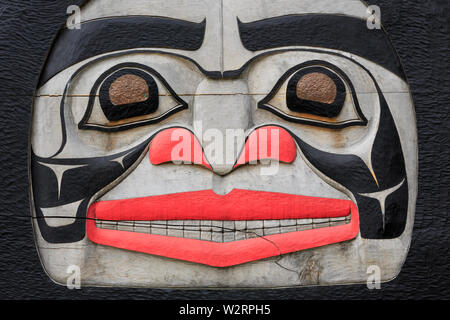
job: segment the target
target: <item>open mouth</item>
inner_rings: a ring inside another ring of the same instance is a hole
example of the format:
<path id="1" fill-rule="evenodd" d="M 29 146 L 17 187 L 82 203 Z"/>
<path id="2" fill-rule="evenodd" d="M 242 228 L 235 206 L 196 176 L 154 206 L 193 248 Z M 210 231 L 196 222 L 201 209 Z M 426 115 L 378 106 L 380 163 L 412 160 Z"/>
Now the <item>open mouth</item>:
<path id="1" fill-rule="evenodd" d="M 355 204 L 349 200 L 321 198 L 260 191 L 253 191 L 236 189 L 225 195 L 218 195 L 211 190 L 189 192 L 140 198 L 97 202 L 91 205 L 88 211 L 87 234 L 91 241 L 103 245 L 219 267 L 225 267 L 353 239 L 357 236 L 359 229 L 359 215 Z"/>

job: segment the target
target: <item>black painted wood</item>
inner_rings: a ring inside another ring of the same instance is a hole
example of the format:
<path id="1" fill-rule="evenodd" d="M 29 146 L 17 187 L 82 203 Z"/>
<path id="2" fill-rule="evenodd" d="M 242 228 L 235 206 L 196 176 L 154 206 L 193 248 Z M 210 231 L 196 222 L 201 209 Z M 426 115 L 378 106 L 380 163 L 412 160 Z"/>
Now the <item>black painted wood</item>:
<path id="1" fill-rule="evenodd" d="M 382 290 L 369 291 L 365 285 L 269 290 L 237 290 L 227 291 L 197 290 L 193 291 L 171 290 L 84 288 L 78 291 L 72 291 L 54 284 L 45 274 L 39 262 L 32 234 L 28 190 L 28 148 L 30 113 L 33 93 L 39 77 L 39 72 L 55 35 L 66 18 L 66 8 L 70 5 L 80 3 L 80 0 L 68 0 L 48 1 L 44 0 L 14 1 L 0 0 L 0 97 L 0 153 L 1 157 L 0 186 L 0 298 L 5 299 L 178 299 L 411 299 L 450 298 L 450 271 L 449 260 L 450 242 L 449 195 L 450 124 L 449 117 L 450 85 L 449 62 L 450 32 L 449 0 L 373 0 L 368 2 L 381 6 L 382 19 L 402 60 L 406 74 L 410 82 L 417 113 L 420 155 L 419 193 L 416 218 L 411 249 L 402 271 L 397 279 L 382 285 Z"/>
<path id="2" fill-rule="evenodd" d="M 368 29 L 366 20 L 352 17 L 326 14 L 317 14 L 305 15 L 301 14 L 278 17 L 247 23 L 238 22 L 239 30 L 244 47 L 252 52 L 272 48 L 279 48 L 289 46 L 300 46 L 323 47 L 344 51 L 364 57 L 382 66 L 403 78 L 404 74 L 399 62 L 383 29 Z M 302 30 L 301 34 L 292 31 L 294 30 Z"/>
<path id="3" fill-rule="evenodd" d="M 117 18 L 96 20 L 84 23 L 79 30 L 64 29 L 59 33 L 47 65 L 40 79 L 42 85 L 57 73 L 72 65 L 91 57 L 110 52 L 129 49 L 155 47 L 188 50 L 196 50 L 200 48 L 204 38 L 206 22 L 195 23 L 179 20 L 156 17 L 143 17 L 132 16 Z"/>

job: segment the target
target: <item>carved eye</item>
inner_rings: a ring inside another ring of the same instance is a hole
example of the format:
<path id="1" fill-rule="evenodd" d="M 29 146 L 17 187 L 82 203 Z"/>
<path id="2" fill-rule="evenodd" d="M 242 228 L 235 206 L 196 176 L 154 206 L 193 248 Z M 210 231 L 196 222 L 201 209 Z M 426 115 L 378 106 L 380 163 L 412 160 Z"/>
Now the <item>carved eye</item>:
<path id="1" fill-rule="evenodd" d="M 182 100 L 173 90 L 160 74 L 148 67 L 137 64 L 121 64 L 107 71 L 101 75 L 94 85 L 91 91 L 88 108 L 83 118 L 79 124 L 79 129 L 90 129 L 104 131 L 116 131 L 128 129 L 144 125 L 156 123 L 183 109 L 187 108 L 187 103 Z"/>
<path id="2" fill-rule="evenodd" d="M 313 61 L 308 63 L 292 68 L 282 76 L 275 86 L 266 98 L 259 102 L 258 106 L 271 112 L 288 121 L 332 128 L 341 128 L 353 125 L 365 125 L 367 121 L 360 109 L 354 89 L 349 79 L 336 67 L 323 61 Z"/>

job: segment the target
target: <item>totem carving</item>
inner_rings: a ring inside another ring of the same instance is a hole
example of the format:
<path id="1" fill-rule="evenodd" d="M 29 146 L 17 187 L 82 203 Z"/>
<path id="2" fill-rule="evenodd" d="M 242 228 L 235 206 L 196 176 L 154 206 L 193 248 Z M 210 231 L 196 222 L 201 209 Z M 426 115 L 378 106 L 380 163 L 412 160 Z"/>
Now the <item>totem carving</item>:
<path id="1" fill-rule="evenodd" d="M 415 115 L 406 76 L 386 32 L 381 28 L 368 28 L 368 5 L 355 0 L 252 0 L 179 1 L 175 0 L 90 0 L 81 8 L 79 28 L 64 28 L 58 33 L 43 68 L 34 100 L 31 136 L 30 167 L 33 224 L 37 248 L 45 271 L 56 283 L 65 284 L 70 266 L 79 266 L 82 285 L 169 288 L 265 288 L 366 283 L 370 266 L 379 267 L 381 281 L 389 281 L 398 275 L 407 255 L 411 239 L 417 191 L 417 145 Z"/>

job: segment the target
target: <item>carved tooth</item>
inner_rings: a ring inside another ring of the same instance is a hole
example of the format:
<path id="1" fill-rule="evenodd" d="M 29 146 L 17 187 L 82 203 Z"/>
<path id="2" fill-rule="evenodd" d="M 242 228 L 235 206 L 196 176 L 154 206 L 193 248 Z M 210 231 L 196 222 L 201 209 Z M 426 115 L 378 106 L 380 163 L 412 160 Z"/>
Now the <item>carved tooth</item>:
<path id="1" fill-rule="evenodd" d="M 202 240 L 206 240 L 211 241 L 212 237 L 212 221 L 208 220 L 205 220 L 200 222 L 201 233 L 200 238 Z"/>
<path id="2" fill-rule="evenodd" d="M 245 230 L 247 225 L 247 221 L 235 221 L 235 229 L 238 231 L 243 231 Z"/>
<path id="3" fill-rule="evenodd" d="M 143 233 L 148 233 L 149 229 L 148 227 L 148 223 L 145 221 L 135 221 L 135 223 L 134 232 Z"/>
<path id="4" fill-rule="evenodd" d="M 211 230 L 212 222 L 211 220 L 204 220 L 200 221 L 200 225 L 202 232 L 203 230 L 205 231 L 209 231 Z"/>
<path id="5" fill-rule="evenodd" d="M 179 220 L 171 220 L 173 221 L 168 221 L 167 226 L 167 234 L 168 236 L 177 237 L 183 237 L 183 221 Z"/>
<path id="6" fill-rule="evenodd" d="M 118 226 L 118 225 L 117 221 L 103 221 L 102 224 L 103 224 L 103 228 L 106 229 L 113 230 L 117 230 Z"/>
<path id="7" fill-rule="evenodd" d="M 200 239 L 200 221 L 198 220 L 185 220 L 184 223 L 184 236 L 185 238 L 196 239 Z"/>
<path id="8" fill-rule="evenodd" d="M 329 227 L 333 227 L 338 225 L 340 223 L 335 221 L 330 221 L 329 226 Z"/>
<path id="9" fill-rule="evenodd" d="M 235 235 L 235 240 L 244 240 L 246 237 L 245 233 L 246 227 L 246 221 L 235 221 L 235 226 L 236 230 Z"/>
<path id="10" fill-rule="evenodd" d="M 172 220 L 167 222 L 167 226 L 168 232 L 170 231 L 177 230 L 181 230 L 182 232 L 184 224 L 183 221 L 179 220 Z"/>
<path id="11" fill-rule="evenodd" d="M 280 225 L 281 225 L 280 229 L 280 233 L 284 233 L 293 232 L 297 231 L 297 220 L 288 219 L 286 220 L 280 220 Z"/>
<path id="12" fill-rule="evenodd" d="M 246 239 L 250 239 L 259 237 L 258 234 L 257 234 L 252 230 L 247 230 L 245 233 L 245 237 Z"/>
<path id="13" fill-rule="evenodd" d="M 312 223 L 312 219 L 297 219 L 297 225 L 295 229 L 298 231 L 311 230 L 313 227 Z"/>
<path id="14" fill-rule="evenodd" d="M 295 226 L 297 221 L 292 219 L 287 219 L 283 220 L 280 220 L 280 224 L 282 227 L 289 226 Z"/>
<path id="15" fill-rule="evenodd" d="M 234 236 L 235 226 L 235 222 L 233 221 L 224 221 L 223 223 L 224 233 L 224 237 L 223 241 L 225 242 L 229 242 L 234 241 L 235 235 Z"/>
<path id="16" fill-rule="evenodd" d="M 330 222 L 329 226 L 331 227 L 336 226 L 345 225 L 345 220 L 341 221 L 330 221 Z"/>
<path id="17" fill-rule="evenodd" d="M 297 225 L 312 225 L 313 222 L 312 219 L 297 219 Z"/>
<path id="18" fill-rule="evenodd" d="M 256 220 L 252 221 L 247 221 L 247 230 L 263 229 L 263 221 L 261 220 Z"/>
<path id="19" fill-rule="evenodd" d="M 166 235 L 167 233 L 167 221 L 152 221 L 151 232 L 152 234 L 159 235 Z"/>
<path id="20" fill-rule="evenodd" d="M 201 231 L 200 239 L 206 241 L 212 241 L 212 231 Z"/>
<path id="21" fill-rule="evenodd" d="M 246 239 L 246 234 L 244 230 L 244 232 L 242 231 L 236 231 L 235 234 L 235 241 L 244 240 Z"/>
<path id="22" fill-rule="evenodd" d="M 279 227 L 280 225 L 280 220 L 264 220 L 264 228 Z"/>
<path id="23" fill-rule="evenodd" d="M 119 221 L 118 224 L 118 230 L 123 231 L 128 231 L 133 232 L 134 230 L 133 226 L 133 222 L 131 221 Z"/>
<path id="24" fill-rule="evenodd" d="M 211 225 L 213 233 L 214 232 L 222 232 L 223 228 L 223 221 L 219 221 L 215 220 L 213 221 L 211 221 Z"/>
<path id="25" fill-rule="evenodd" d="M 184 223 L 184 228 L 185 230 L 194 231 L 200 230 L 200 221 L 198 220 L 185 220 Z"/>
<path id="26" fill-rule="evenodd" d="M 298 231 L 311 230 L 312 228 L 312 224 L 298 224 L 296 227 L 296 231 Z"/>
<path id="27" fill-rule="evenodd" d="M 319 219 L 313 219 L 313 227 L 314 229 L 319 228 L 327 227 L 329 224 L 329 219 L 327 218 L 321 218 Z"/>
<path id="28" fill-rule="evenodd" d="M 285 227 L 280 227 L 280 233 L 286 233 L 298 231 L 296 230 L 296 226 L 287 226 Z"/>
<path id="29" fill-rule="evenodd" d="M 235 232 L 233 231 L 229 231 L 225 230 L 224 232 L 223 239 L 224 242 L 231 242 L 235 240 Z"/>
<path id="30" fill-rule="evenodd" d="M 280 220 L 264 220 L 264 235 L 279 234 L 280 232 Z"/>
<path id="31" fill-rule="evenodd" d="M 212 231 L 201 231 L 200 239 L 202 240 L 211 241 L 212 241 Z"/>
<path id="32" fill-rule="evenodd" d="M 219 242 L 223 242 L 223 221 L 212 221 L 213 232 L 212 233 L 212 241 Z"/>
<path id="33" fill-rule="evenodd" d="M 172 220 L 168 222 L 169 228 L 179 229 L 183 229 L 184 223 L 184 221 L 182 220 Z"/>
<path id="34" fill-rule="evenodd" d="M 254 221 L 247 221 L 247 228 L 246 237 L 249 238 L 253 238 L 257 237 L 265 235 L 264 234 L 264 230 L 263 232 L 264 225 L 262 220 L 256 220 Z"/>
<path id="35" fill-rule="evenodd" d="M 235 222 L 233 221 L 224 221 L 223 223 L 223 227 L 225 231 L 226 232 L 230 232 L 235 230 Z"/>
<path id="36" fill-rule="evenodd" d="M 196 240 L 200 239 L 200 231 L 186 231 L 185 229 L 184 236 L 185 238 L 192 239 L 198 239 Z"/>

